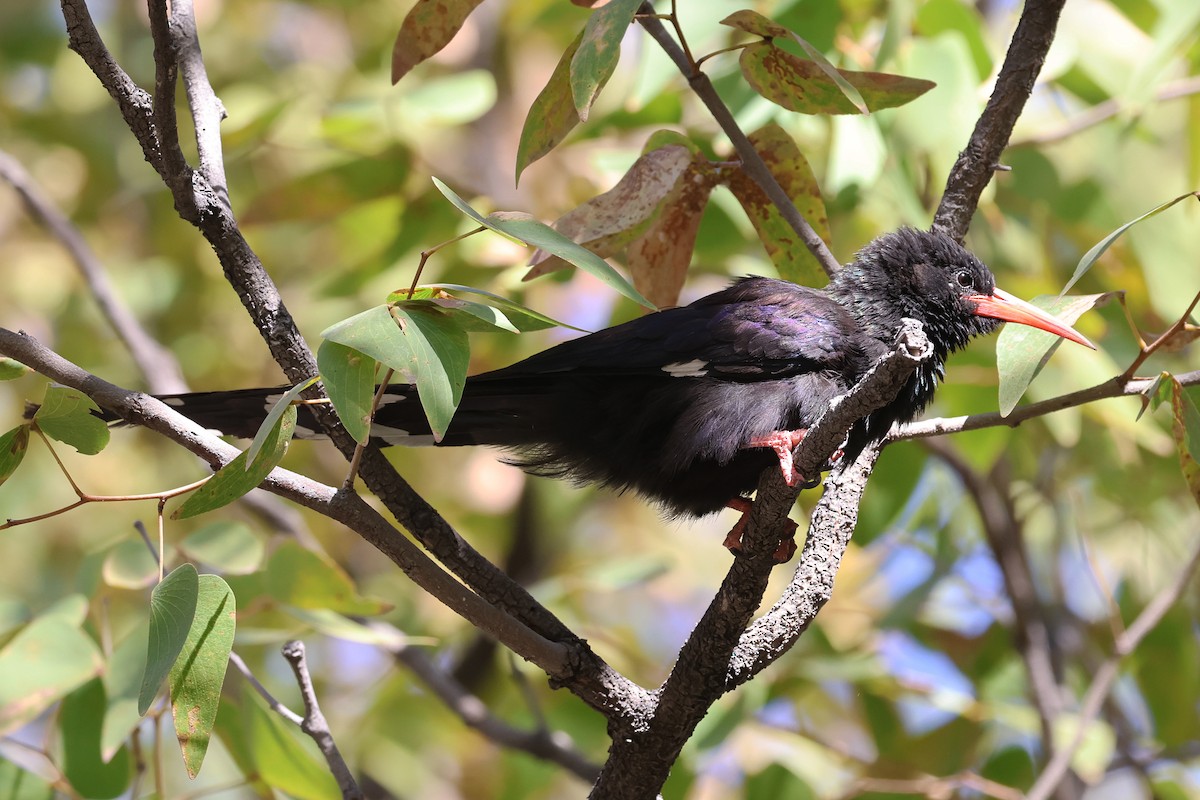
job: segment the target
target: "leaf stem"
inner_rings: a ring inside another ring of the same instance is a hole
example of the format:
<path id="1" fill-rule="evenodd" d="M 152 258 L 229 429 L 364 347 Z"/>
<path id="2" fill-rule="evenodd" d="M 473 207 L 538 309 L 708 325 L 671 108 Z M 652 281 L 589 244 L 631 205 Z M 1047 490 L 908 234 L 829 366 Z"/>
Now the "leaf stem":
<path id="1" fill-rule="evenodd" d="M 420 260 L 412 282 L 408 290 L 406 299 L 411 300 L 416 289 L 422 273 L 428 259 L 444 247 L 486 230 L 486 226 L 479 226 L 474 229 L 453 238 L 438 244 L 426 250 L 421 251 L 420 256 Z"/>

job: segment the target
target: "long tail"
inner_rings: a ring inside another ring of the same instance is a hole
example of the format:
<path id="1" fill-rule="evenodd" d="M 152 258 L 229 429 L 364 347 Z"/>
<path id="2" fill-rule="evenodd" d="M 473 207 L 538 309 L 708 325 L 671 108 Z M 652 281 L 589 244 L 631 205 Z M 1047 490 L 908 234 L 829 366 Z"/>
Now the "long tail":
<path id="1" fill-rule="evenodd" d="M 382 398 L 372 425 L 372 435 L 381 445 L 418 446 L 437 444 L 443 446 L 479 445 L 520 446 L 536 441 L 535 421 L 543 404 L 535 386 L 526 381 L 471 379 L 467 382 L 462 399 L 448 431 L 440 442 L 436 442 L 414 386 L 406 384 L 390 385 Z M 228 391 L 198 392 L 155 396 L 160 400 L 203 427 L 231 436 L 253 438 L 268 413 L 289 387 L 272 387 Z M 301 404 L 297 408 L 296 439 L 326 439 L 309 405 Z M 107 421 L 120 423 L 120 417 L 104 410 L 101 415 Z"/>

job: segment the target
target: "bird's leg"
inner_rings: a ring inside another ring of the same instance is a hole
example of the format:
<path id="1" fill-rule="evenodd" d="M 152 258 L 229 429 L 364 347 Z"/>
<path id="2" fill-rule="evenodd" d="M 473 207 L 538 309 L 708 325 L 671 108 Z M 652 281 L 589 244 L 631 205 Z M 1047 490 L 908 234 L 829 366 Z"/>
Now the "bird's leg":
<path id="1" fill-rule="evenodd" d="M 805 478 L 795 470 L 792 454 L 795 447 L 799 445 L 807 433 L 807 428 L 790 431 L 775 431 L 766 435 L 752 438 L 746 447 L 753 448 L 763 447 L 773 449 L 778 457 L 783 478 L 789 487 L 794 487 L 804 482 Z"/>
<path id="2" fill-rule="evenodd" d="M 735 497 L 727 502 L 726 507 L 741 512 L 741 516 L 727 535 L 723 543 L 726 548 L 735 553 L 741 551 L 741 540 L 749 521 L 749 513 L 753 505 L 753 501 L 743 497 Z M 781 540 L 772 557 L 775 562 L 780 564 L 787 563 L 795 554 L 797 547 L 794 537 L 798 524 L 791 520 L 787 519 L 790 530 L 787 536 Z"/>

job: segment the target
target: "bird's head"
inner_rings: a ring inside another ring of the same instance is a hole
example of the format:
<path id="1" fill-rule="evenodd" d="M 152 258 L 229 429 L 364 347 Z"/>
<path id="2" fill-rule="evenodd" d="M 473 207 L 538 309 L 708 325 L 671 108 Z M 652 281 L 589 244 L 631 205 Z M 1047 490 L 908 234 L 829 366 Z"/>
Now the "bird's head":
<path id="1" fill-rule="evenodd" d="M 996 287 L 993 274 L 978 258 L 947 235 L 904 228 L 872 240 L 835 278 L 829 289 L 877 338 L 891 343 L 905 316 L 920 321 L 940 356 L 965 346 L 972 337 L 992 332 L 1004 321 L 1032 326 L 1095 349 L 1086 338 L 1040 309 Z"/>

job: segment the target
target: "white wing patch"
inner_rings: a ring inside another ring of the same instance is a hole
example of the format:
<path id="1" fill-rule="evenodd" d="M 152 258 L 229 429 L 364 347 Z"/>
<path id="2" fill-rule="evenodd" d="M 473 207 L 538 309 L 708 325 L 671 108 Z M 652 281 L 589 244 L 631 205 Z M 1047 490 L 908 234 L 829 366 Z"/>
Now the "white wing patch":
<path id="1" fill-rule="evenodd" d="M 678 362 L 664 365 L 661 369 L 669 375 L 673 377 L 705 377 L 708 373 L 709 363 L 698 358 L 687 362 Z"/>

